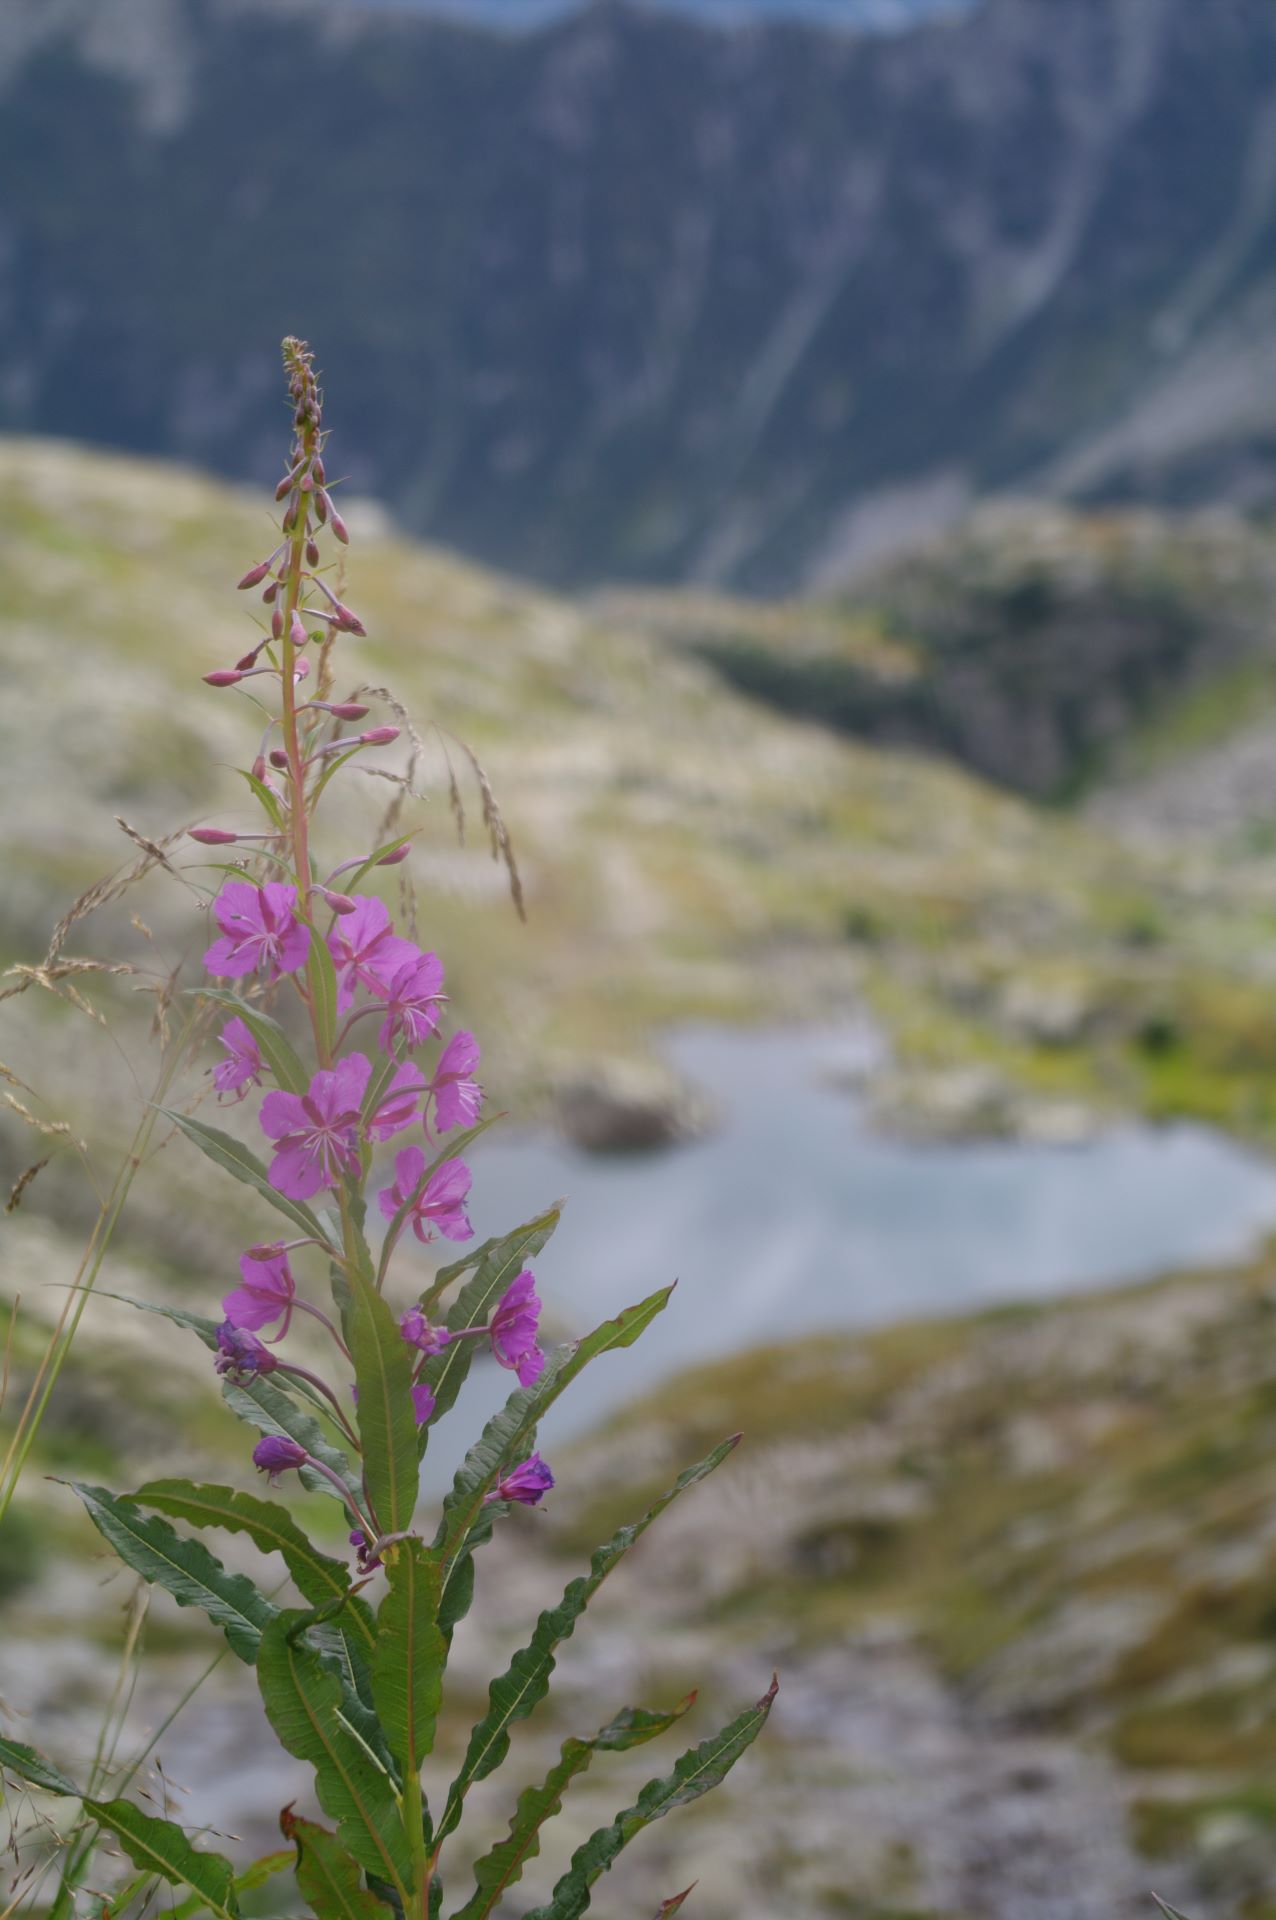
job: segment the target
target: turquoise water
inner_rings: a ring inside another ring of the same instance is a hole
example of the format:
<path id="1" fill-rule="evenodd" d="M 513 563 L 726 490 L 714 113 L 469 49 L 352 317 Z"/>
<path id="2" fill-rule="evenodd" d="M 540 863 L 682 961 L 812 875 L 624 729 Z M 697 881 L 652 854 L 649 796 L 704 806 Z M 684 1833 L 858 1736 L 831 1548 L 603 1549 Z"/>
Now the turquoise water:
<path id="1" fill-rule="evenodd" d="M 540 1289 L 560 1333 L 577 1333 L 674 1278 L 680 1283 L 670 1307 L 632 1350 L 602 1359 L 573 1389 L 564 1409 L 568 1426 L 580 1426 L 685 1363 L 787 1337 L 1034 1299 L 1146 1277 L 1174 1267 L 1244 1257 L 1276 1228 L 1276 1166 L 1218 1133 L 1196 1125 L 1121 1125 L 1070 1147 L 999 1141 L 924 1145 L 881 1135 L 870 1126 L 862 1097 L 846 1089 L 847 1072 L 863 1065 L 874 1044 L 864 1032 L 744 1032 L 703 1028 L 677 1033 L 667 1051 L 679 1069 L 711 1094 L 722 1114 L 721 1130 L 693 1145 L 637 1157 L 595 1156 L 541 1134 L 492 1138 L 474 1155 L 474 1223 L 480 1235 L 501 1231 L 563 1195 L 569 1202 L 557 1234 L 535 1263 Z"/>

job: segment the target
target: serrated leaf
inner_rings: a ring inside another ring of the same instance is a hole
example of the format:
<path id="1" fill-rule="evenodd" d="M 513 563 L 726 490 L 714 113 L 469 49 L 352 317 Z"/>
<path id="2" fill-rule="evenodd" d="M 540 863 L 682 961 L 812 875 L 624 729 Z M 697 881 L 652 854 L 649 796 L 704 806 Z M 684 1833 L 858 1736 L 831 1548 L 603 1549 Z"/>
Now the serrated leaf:
<path id="1" fill-rule="evenodd" d="M 230 1647 L 244 1663 L 251 1664 L 257 1654 L 261 1633 L 277 1611 L 244 1574 L 230 1572 L 199 1541 L 182 1538 L 163 1518 L 144 1515 L 131 1501 L 117 1498 L 104 1489 L 71 1482 L 97 1529 L 125 1562 L 149 1582 L 165 1589 L 182 1606 L 198 1606 L 224 1631 Z"/>
<path id="2" fill-rule="evenodd" d="M 445 1321 L 451 1332 L 486 1325 L 505 1290 L 529 1259 L 541 1251 L 558 1225 L 562 1209 L 560 1203 L 502 1237 L 489 1240 L 466 1259 L 441 1270 L 422 1303 L 428 1314 L 450 1284 L 473 1266 L 476 1270 L 473 1279 L 460 1291 Z M 475 1342 L 469 1339 L 455 1340 L 440 1354 L 427 1360 L 423 1375 L 435 1396 L 435 1420 L 453 1406 L 472 1364 Z"/>
<path id="3" fill-rule="evenodd" d="M 333 1835 L 316 1823 L 299 1817 L 286 1808 L 280 1816 L 281 1829 L 294 1843 L 296 1876 L 300 1892 L 318 1920 L 379 1920 L 392 1910 L 362 1883 L 359 1866 Z"/>
<path id="4" fill-rule="evenodd" d="M 364 1281 L 356 1289 L 350 1312 L 350 1339 L 358 1391 L 357 1418 L 363 1453 L 365 1487 L 374 1516 L 383 1533 L 403 1533 L 411 1527 L 419 1486 L 420 1460 L 412 1398 L 412 1356 L 387 1301 Z"/>
<path id="5" fill-rule="evenodd" d="M 0 1771 L 8 1770 L 32 1785 L 57 1795 L 78 1797 L 78 1790 L 70 1780 L 34 1749 L 27 1745 L 0 1737 Z"/>
<path id="6" fill-rule="evenodd" d="M 593 1885 L 636 1834 L 675 1808 L 690 1803 L 718 1785 L 763 1729 L 779 1686 L 776 1679 L 758 1703 L 740 1715 L 715 1736 L 683 1755 L 669 1775 L 648 1782 L 632 1806 L 622 1811 L 609 1826 L 597 1830 L 573 1855 L 567 1872 L 556 1884 L 550 1902 L 526 1914 L 523 1920 L 577 1920 L 591 1904 Z"/>
<path id="7" fill-rule="evenodd" d="M 228 1133 L 170 1109 L 159 1109 L 215 1164 L 255 1190 L 308 1237 L 324 1240 L 319 1220 L 308 1206 L 283 1194 L 270 1183 L 265 1165 L 244 1145 Z"/>
<path id="8" fill-rule="evenodd" d="M 318 1653 L 294 1637 L 310 1622 L 309 1614 L 292 1611 L 279 1614 L 262 1635 L 257 1664 L 258 1679 L 268 1718 L 286 1751 L 314 1766 L 319 1803 L 337 1823 L 340 1841 L 364 1869 L 389 1882 L 407 1909 L 411 1866 L 393 1782 L 383 1763 L 344 1713 L 340 1682 Z"/>
<path id="9" fill-rule="evenodd" d="M 248 1536 L 261 1551 L 279 1551 L 297 1588 L 305 1598 L 318 1606 L 351 1592 L 347 1566 L 320 1551 L 279 1503 L 226 1487 L 175 1480 L 148 1481 L 130 1497 L 137 1504 L 198 1527 L 214 1527 Z M 370 1651 L 376 1637 L 368 1607 L 352 1596 L 343 1616 L 349 1619 L 354 1636 Z"/>
<path id="10" fill-rule="evenodd" d="M 558 1760 L 542 1784 L 526 1789 L 520 1796 L 506 1836 L 475 1864 L 475 1890 L 467 1904 L 454 1915 L 452 1920 L 483 1920 L 521 1877 L 527 1863 L 539 1854 L 541 1827 L 560 1812 L 566 1788 L 589 1765 L 596 1750 L 627 1750 L 666 1731 L 690 1706 L 692 1697 L 667 1714 L 654 1714 L 628 1708 L 592 1738 L 565 1740 Z"/>
<path id="11" fill-rule="evenodd" d="M 400 1762 L 405 1779 L 417 1774 L 434 1744 L 447 1648 L 439 1627 L 440 1571 L 438 1564 L 427 1557 L 419 1541 L 410 1538 L 392 1549 L 386 1560 L 388 1590 L 379 1609 L 372 1670 L 373 1698 L 391 1751 Z"/>
<path id="12" fill-rule="evenodd" d="M 279 1022 L 229 989 L 206 986 L 194 990 L 205 998 L 227 1007 L 247 1026 L 257 1042 L 260 1052 L 281 1086 L 296 1094 L 303 1094 L 309 1089 L 311 1076 L 292 1046 Z"/>
<path id="13" fill-rule="evenodd" d="M 569 1583 L 559 1604 L 542 1612 L 529 1644 L 515 1654 L 507 1670 L 490 1684 L 488 1713 L 473 1729 L 462 1767 L 452 1784 L 437 1833 L 441 1841 L 460 1821 L 464 1799 L 471 1786 L 486 1777 L 504 1760 L 509 1748 L 511 1726 L 529 1715 L 548 1693 L 557 1647 L 569 1637 L 592 1597 L 629 1549 L 677 1497 L 713 1472 L 733 1451 L 741 1436 L 736 1434 L 682 1474 L 641 1519 L 622 1528 L 592 1556 L 589 1572 Z"/>
<path id="14" fill-rule="evenodd" d="M 345 1453 L 329 1441 L 317 1421 L 272 1380 L 256 1374 L 235 1381 L 228 1378 L 223 1381 L 223 1397 L 233 1412 L 264 1434 L 288 1436 L 337 1474 L 349 1492 L 351 1503 L 357 1508 L 361 1490 Z M 304 1466 L 298 1476 L 307 1490 L 322 1493 L 331 1498 L 340 1498 L 330 1479 Z"/>
<path id="15" fill-rule="evenodd" d="M 516 1389 L 503 1409 L 488 1422 L 478 1440 L 468 1453 L 444 1502 L 442 1518 L 433 1549 L 444 1563 L 445 1572 L 456 1557 L 504 1467 L 526 1446 L 542 1416 L 590 1361 L 605 1352 L 631 1345 L 665 1306 L 674 1289 L 670 1286 L 653 1293 L 644 1301 L 599 1326 L 582 1339 L 552 1354 L 539 1380 L 532 1386 Z"/>

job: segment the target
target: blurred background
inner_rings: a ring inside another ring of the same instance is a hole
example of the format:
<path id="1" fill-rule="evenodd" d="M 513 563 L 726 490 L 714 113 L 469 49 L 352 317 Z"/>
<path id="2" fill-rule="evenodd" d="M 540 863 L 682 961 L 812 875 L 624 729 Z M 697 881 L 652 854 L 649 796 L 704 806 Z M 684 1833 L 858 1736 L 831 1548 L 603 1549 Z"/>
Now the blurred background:
<path id="1" fill-rule="evenodd" d="M 638 1348 L 600 1363 L 544 1430 L 560 1490 L 497 1543 L 459 1649 L 446 1738 L 463 1742 L 494 1664 L 600 1537 L 724 1433 L 748 1444 L 627 1561 L 560 1663 L 562 1689 L 476 1807 L 476 1849 L 556 1742 L 632 1696 L 735 1708 L 782 1671 L 773 1724 L 723 1792 L 642 1838 L 608 1885 L 609 1911 L 644 1913 L 696 1876 L 703 1920 L 1120 1920 L 1150 1912 L 1149 1888 L 1211 1920 L 1276 1917 L 1276 1119 L 1276 12 L 1248 0 L 9 0 L 0 13 L 0 959 L 36 966 L 69 902 L 152 840 L 195 818 L 250 824 L 234 768 L 256 751 L 252 711 L 199 681 L 250 644 L 234 581 L 270 544 L 270 496 L 287 439 L 277 341 L 298 331 L 316 346 L 350 528 L 349 597 L 367 623 L 348 680 L 393 688 L 422 732 L 412 874 L 422 941 L 444 956 L 455 1019 L 480 1033 L 488 1094 L 512 1116 L 473 1157 L 480 1235 L 569 1199 L 537 1274 L 555 1332 L 566 1337 L 676 1276 L 675 1303 Z M 250 1484 L 245 1444 L 182 1332 L 107 1298 L 93 1302 L 0 1547 L 0 1715 L 76 1770 L 117 1679 L 131 1590 L 54 1474 L 128 1487 L 160 1469 Z M 52 1152 L 0 1225 L 11 1422 L 96 1212 L 73 1142 L 106 1184 L 154 1079 L 158 982 L 195 983 L 206 919 L 191 846 L 74 928 L 65 950 L 139 969 L 31 985 L 0 1006 L 3 1189 Z M 267 1740 L 250 1674 L 223 1660 L 161 1741 L 146 1790 L 195 1826 L 270 1848 L 277 1808 L 305 1785 Z M 173 1145 L 141 1177 L 101 1287 L 213 1312 L 261 1218 Z M 196 1618 L 155 1601 L 118 1753 L 136 1751 L 221 1644 Z M 589 1776 L 511 1915 L 551 1884 L 572 1842 L 626 1802 L 621 1759 Z M 519 925 L 459 738 L 487 768 L 514 841 L 529 907 Z M 388 790 L 355 777 L 328 829 L 334 860 L 365 849 Z M 478 1370 L 449 1430 L 467 1439 L 504 1384 Z M 454 769 L 470 817 L 463 845 L 447 799 Z"/>

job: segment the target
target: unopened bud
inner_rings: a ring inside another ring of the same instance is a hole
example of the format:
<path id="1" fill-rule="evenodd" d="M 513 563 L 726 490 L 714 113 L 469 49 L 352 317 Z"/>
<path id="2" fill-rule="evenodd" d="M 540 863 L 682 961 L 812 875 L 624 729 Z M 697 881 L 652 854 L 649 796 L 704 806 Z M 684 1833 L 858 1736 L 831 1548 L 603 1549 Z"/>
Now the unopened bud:
<path id="1" fill-rule="evenodd" d="M 277 604 L 273 609 L 271 623 L 272 636 L 276 641 L 282 636 L 283 626 L 283 611 Z"/>
<path id="2" fill-rule="evenodd" d="M 293 474 L 287 473 L 279 482 L 275 491 L 275 501 L 282 501 L 291 489 L 293 482 Z"/>
<path id="3" fill-rule="evenodd" d="M 361 744 L 381 745 L 390 743 L 399 737 L 400 728 L 384 725 L 364 732 L 357 737 Z"/>
<path id="4" fill-rule="evenodd" d="M 335 615 L 334 624 L 338 630 L 348 632 L 360 637 L 366 637 L 366 628 L 358 617 L 347 607 L 338 601 L 335 605 Z"/>
<path id="5" fill-rule="evenodd" d="M 317 455 L 312 463 L 315 479 L 320 485 L 325 481 L 326 475 L 325 466 L 321 456 Z"/>
<path id="6" fill-rule="evenodd" d="M 307 639 L 306 630 L 299 611 L 295 607 L 291 615 L 290 636 L 293 645 L 297 647 L 304 647 Z"/>
<path id="7" fill-rule="evenodd" d="M 384 855 L 375 863 L 379 866 L 390 866 L 398 864 L 406 858 L 410 851 L 410 845 L 407 841 Z"/>
<path id="8" fill-rule="evenodd" d="M 349 534 L 345 521 L 335 507 L 330 505 L 330 517 L 331 529 L 335 537 L 343 544 L 349 544 Z"/>
<path id="9" fill-rule="evenodd" d="M 355 912 L 357 905 L 356 900 L 349 896 L 329 889 L 322 889 L 324 897 L 331 908 L 339 915 L 345 915 Z"/>
<path id="10" fill-rule="evenodd" d="M 272 766 L 280 770 L 286 770 L 288 766 L 288 755 L 283 749 L 277 748 L 271 751 L 269 757 Z"/>
<path id="11" fill-rule="evenodd" d="M 327 712 L 342 720 L 351 722 L 364 718 L 370 711 L 369 706 L 356 702 L 344 702 L 340 703 L 316 703 L 324 706 Z"/>
<path id="12" fill-rule="evenodd" d="M 320 562 L 320 551 L 316 542 L 312 538 L 307 540 L 305 554 L 308 566 L 317 567 Z"/>
<path id="13" fill-rule="evenodd" d="M 321 487 L 316 493 L 315 502 L 316 519 L 320 525 L 324 524 L 328 517 L 331 504 L 329 497 Z"/>
<path id="14" fill-rule="evenodd" d="M 238 670 L 218 670 L 203 676 L 204 681 L 211 686 L 221 688 L 236 685 L 244 676 L 243 672 Z"/>
<path id="15" fill-rule="evenodd" d="M 265 644 L 264 640 L 256 647 L 236 661 L 236 670 L 245 673 L 256 665 L 258 655 Z"/>
<path id="16" fill-rule="evenodd" d="M 303 657 L 297 660 L 294 665 L 293 674 L 294 684 L 298 683 L 308 677 L 311 668 L 309 660 Z"/>
<path id="17" fill-rule="evenodd" d="M 239 581 L 238 586 L 239 590 L 249 589 L 259 584 L 270 571 L 274 556 L 273 555 L 251 568 Z"/>
<path id="18" fill-rule="evenodd" d="M 264 781 L 266 776 L 266 763 L 263 754 L 258 754 L 252 765 L 251 772 L 254 778 L 259 781 Z"/>
<path id="19" fill-rule="evenodd" d="M 264 603 L 269 604 L 273 604 L 277 596 L 280 582 L 273 581 L 264 589 L 261 597 Z"/>
<path id="20" fill-rule="evenodd" d="M 236 833 L 226 830 L 209 827 L 188 829 L 190 838 L 202 844 L 217 846 L 231 844 L 237 841 L 239 837 Z"/>

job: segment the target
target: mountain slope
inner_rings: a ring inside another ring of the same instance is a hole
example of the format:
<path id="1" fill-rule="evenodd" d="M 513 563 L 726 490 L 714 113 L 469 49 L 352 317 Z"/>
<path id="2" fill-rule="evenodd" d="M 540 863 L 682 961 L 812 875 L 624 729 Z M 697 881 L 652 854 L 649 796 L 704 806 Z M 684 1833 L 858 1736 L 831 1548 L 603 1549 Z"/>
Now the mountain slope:
<path id="1" fill-rule="evenodd" d="M 1276 13 L 1256 0 L 1003 0 L 894 38 L 858 38 L 785 23 L 727 36 L 657 12 L 607 5 L 513 37 L 409 16 L 298 12 L 276 0 L 18 0 L 0 27 L 0 171 L 14 183 L 0 227 L 0 428 L 76 435 L 265 478 L 276 435 L 265 429 L 277 336 L 297 327 L 315 338 L 331 379 L 349 469 L 411 528 L 547 580 L 691 577 L 757 588 L 835 581 L 911 532 L 948 522 L 971 495 L 1003 489 L 1265 502 L 1276 488 Z"/>

